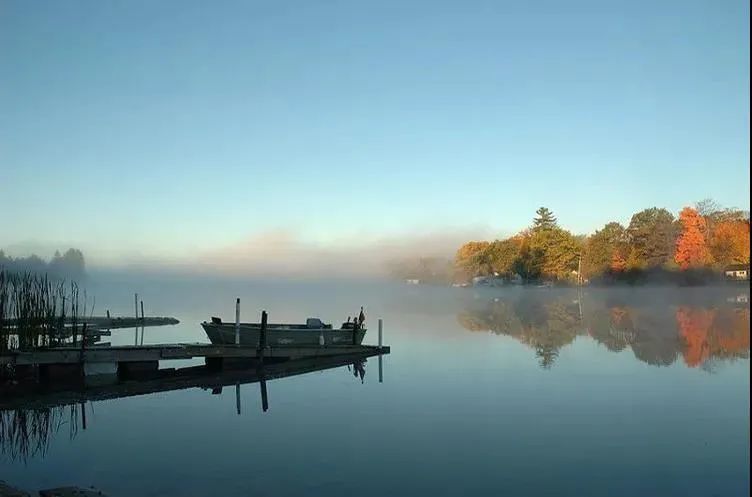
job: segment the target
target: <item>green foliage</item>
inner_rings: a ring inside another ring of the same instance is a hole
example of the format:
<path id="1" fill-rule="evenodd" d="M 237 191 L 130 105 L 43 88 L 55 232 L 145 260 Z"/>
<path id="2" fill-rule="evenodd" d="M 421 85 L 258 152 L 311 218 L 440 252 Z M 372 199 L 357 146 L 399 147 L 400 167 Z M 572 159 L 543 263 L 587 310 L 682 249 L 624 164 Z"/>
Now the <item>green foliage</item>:
<path id="1" fill-rule="evenodd" d="M 588 277 L 606 273 L 614 266 L 616 260 L 622 260 L 626 258 L 628 254 L 628 244 L 629 240 L 627 231 L 621 224 L 614 222 L 610 222 L 604 226 L 601 230 L 597 230 L 585 243 L 585 248 L 583 258 L 583 272 Z"/>
<path id="2" fill-rule="evenodd" d="M 516 237 L 503 240 L 496 240 L 489 245 L 486 250 L 488 261 L 493 272 L 505 277 L 511 277 L 515 271 L 515 263 L 520 255 L 520 249 L 521 243 Z"/>
<path id="3" fill-rule="evenodd" d="M 526 282 L 534 281 L 540 278 L 543 270 L 543 259 L 544 255 L 540 247 L 532 246 L 530 237 L 525 237 L 522 241 L 520 248 L 519 254 L 513 265 L 514 271 Z"/>
<path id="4" fill-rule="evenodd" d="M 633 256 L 638 264 L 650 268 L 661 267 L 672 261 L 679 228 L 672 214 L 665 209 L 655 207 L 639 212 L 632 216 L 629 226 L 627 230 L 631 246 L 634 252 Z"/>
<path id="5" fill-rule="evenodd" d="M 572 277 L 572 272 L 577 270 L 580 248 L 575 237 L 570 232 L 557 227 L 549 229 L 534 231 L 531 238 L 531 246 L 536 254 L 541 254 L 541 274 L 548 279 L 563 280 Z"/>

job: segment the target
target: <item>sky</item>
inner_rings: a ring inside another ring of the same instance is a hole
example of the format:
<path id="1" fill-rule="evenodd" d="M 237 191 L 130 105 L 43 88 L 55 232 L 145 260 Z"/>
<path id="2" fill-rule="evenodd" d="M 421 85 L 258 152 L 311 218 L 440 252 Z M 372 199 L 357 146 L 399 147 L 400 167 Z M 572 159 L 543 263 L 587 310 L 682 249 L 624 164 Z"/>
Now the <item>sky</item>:
<path id="1" fill-rule="evenodd" d="M 422 241 L 507 236 L 527 227 L 539 205 L 551 208 L 563 226 L 577 233 L 590 233 L 612 219 L 626 224 L 633 213 L 656 205 L 674 211 L 709 196 L 723 205 L 749 209 L 749 7 L 746 1 L 419 1 L 102 1 L 0 1 L 0 247 L 11 251 L 78 246 L 95 262 L 110 264 L 134 259 L 189 260 L 199 254 L 233 253 L 270 237 L 317 249 L 390 243 L 417 237 Z"/>

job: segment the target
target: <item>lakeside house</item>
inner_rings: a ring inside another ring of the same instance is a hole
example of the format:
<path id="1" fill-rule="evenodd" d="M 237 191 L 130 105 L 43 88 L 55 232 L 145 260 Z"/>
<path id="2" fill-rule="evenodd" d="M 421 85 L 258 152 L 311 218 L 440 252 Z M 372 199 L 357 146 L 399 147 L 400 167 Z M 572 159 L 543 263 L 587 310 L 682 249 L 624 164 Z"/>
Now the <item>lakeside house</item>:
<path id="1" fill-rule="evenodd" d="M 730 280 L 749 280 L 749 271 L 750 267 L 749 264 L 733 264 L 735 265 L 730 265 L 725 268 L 724 273 L 725 277 Z"/>

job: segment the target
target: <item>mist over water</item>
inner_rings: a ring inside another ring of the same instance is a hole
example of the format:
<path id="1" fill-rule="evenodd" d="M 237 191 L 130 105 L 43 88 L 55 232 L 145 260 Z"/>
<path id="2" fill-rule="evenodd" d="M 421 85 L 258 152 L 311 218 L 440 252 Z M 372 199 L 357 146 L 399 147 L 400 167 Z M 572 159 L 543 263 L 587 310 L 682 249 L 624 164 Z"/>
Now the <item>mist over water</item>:
<path id="1" fill-rule="evenodd" d="M 191 389 L 87 404 L 87 427 L 64 424 L 52 433 L 46 450 L 21 457 L 4 433 L 1 477 L 23 488 L 41 488 L 63 484 L 94 485 L 115 496 L 284 495 L 624 495 L 744 495 L 749 485 L 749 286 L 697 288 L 540 289 L 536 288 L 480 289 L 416 286 L 365 279 L 249 279 L 109 271 L 92 273 L 85 285 L 89 299 L 96 295 L 95 314 L 134 315 L 134 292 L 144 301 L 146 314 L 178 317 L 180 325 L 144 329 L 144 343 L 208 341 L 199 323 L 215 315 L 232 321 L 236 296 L 240 298 L 243 321 L 257 321 L 261 310 L 268 310 L 270 322 L 301 321 L 313 316 L 337 325 L 365 306 L 369 328 L 364 343 L 376 343 L 376 319 L 385 319 L 385 341 L 393 351 L 383 359 L 383 383 L 378 382 L 376 358 L 366 361 L 363 382 L 349 366 L 269 381 L 269 411 L 262 412 L 257 384 L 241 385 L 241 415 L 237 415 L 233 388 L 214 395 L 210 391 Z M 141 340 L 139 330 L 120 330 L 105 338 L 117 345 Z"/>

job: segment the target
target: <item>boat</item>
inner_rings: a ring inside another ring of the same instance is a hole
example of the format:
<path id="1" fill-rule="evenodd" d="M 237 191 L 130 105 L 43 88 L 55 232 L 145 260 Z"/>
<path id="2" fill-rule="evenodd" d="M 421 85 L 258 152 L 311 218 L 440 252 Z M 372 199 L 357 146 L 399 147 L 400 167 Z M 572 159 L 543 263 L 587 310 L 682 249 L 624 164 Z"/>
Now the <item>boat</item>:
<path id="1" fill-rule="evenodd" d="M 352 322 L 343 323 L 340 328 L 333 328 L 331 324 L 326 324 L 317 318 L 308 318 L 305 323 L 297 324 L 279 324 L 267 323 L 266 328 L 266 344 L 271 346 L 280 345 L 286 346 L 341 345 L 361 344 L 367 329 L 360 326 L 356 331 Z M 235 344 L 236 324 L 223 322 L 220 318 L 212 317 L 210 322 L 205 321 L 200 323 L 212 344 Z M 261 329 L 261 323 L 239 323 L 239 333 L 240 345 L 258 346 Z"/>

